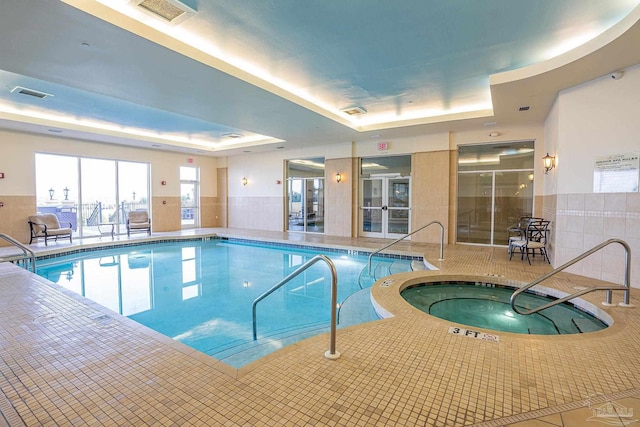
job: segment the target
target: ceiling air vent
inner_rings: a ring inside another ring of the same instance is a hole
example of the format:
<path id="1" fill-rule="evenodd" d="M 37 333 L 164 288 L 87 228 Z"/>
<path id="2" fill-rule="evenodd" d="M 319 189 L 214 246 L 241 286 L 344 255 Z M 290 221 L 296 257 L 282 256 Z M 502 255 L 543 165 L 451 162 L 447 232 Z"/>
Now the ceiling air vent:
<path id="1" fill-rule="evenodd" d="M 243 135 L 239 133 L 231 132 L 227 133 L 224 133 L 220 136 L 224 138 L 229 138 L 234 139 L 241 138 Z"/>
<path id="2" fill-rule="evenodd" d="M 173 24 L 176 24 L 183 21 L 196 13 L 196 11 L 187 5 L 177 0 L 131 0 L 131 3 L 135 4 L 146 13 L 164 20 Z"/>
<path id="3" fill-rule="evenodd" d="M 51 94 L 32 89 L 27 88 L 19 86 L 15 86 L 11 91 L 12 93 L 16 93 L 24 95 L 30 96 L 41 99 L 44 99 L 48 97 L 52 97 L 53 95 Z"/>
<path id="4" fill-rule="evenodd" d="M 528 111 L 530 110 L 530 106 L 523 106 L 519 107 L 518 111 L 522 112 L 524 111 Z"/>
<path id="5" fill-rule="evenodd" d="M 354 106 L 352 107 L 346 108 L 342 110 L 341 111 L 349 115 L 357 115 L 366 114 L 367 110 L 362 107 L 358 106 Z"/>

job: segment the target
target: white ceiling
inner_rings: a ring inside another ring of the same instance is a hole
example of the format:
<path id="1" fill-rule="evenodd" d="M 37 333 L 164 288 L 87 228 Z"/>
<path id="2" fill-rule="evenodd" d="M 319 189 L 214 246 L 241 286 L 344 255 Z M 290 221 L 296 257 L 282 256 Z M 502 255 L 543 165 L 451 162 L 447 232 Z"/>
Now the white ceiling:
<path id="1" fill-rule="evenodd" d="M 386 140 L 427 133 L 478 128 L 495 121 L 491 128 L 542 123 L 558 91 L 640 63 L 640 0 L 404 0 L 400 1 L 340 0 L 305 2 L 290 0 L 182 0 L 197 11 L 192 17 L 174 25 L 145 14 L 130 0 L 2 0 L 0 19 L 0 127 L 144 147 L 217 155 L 317 144 L 377 139 Z M 40 99 L 12 92 L 17 85 L 55 95 Z M 363 107 L 368 113 L 351 117 L 340 110 L 353 106 Z M 519 112 L 520 106 L 530 106 L 527 112 Z"/>

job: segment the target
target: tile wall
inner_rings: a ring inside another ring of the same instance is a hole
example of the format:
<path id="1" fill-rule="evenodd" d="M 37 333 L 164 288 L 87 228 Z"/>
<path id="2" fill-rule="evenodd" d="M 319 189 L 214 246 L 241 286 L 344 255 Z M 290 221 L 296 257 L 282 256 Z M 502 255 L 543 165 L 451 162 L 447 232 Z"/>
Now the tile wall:
<path id="1" fill-rule="evenodd" d="M 552 263 L 557 267 L 601 243 L 612 238 L 623 239 L 631 248 L 631 282 L 633 287 L 640 287 L 640 204 L 640 193 L 588 193 L 584 194 L 564 194 L 544 196 L 543 211 L 545 217 L 553 218 L 553 228 L 551 238 L 551 249 Z M 569 272 L 620 284 L 623 283 L 625 267 L 625 251 L 620 244 L 612 244 L 567 269 Z"/>

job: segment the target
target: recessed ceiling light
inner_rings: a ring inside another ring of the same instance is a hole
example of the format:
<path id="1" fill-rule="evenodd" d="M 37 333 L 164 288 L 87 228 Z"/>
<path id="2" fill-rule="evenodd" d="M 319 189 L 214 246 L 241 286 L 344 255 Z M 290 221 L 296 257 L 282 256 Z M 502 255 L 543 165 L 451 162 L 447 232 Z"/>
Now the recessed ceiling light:
<path id="1" fill-rule="evenodd" d="M 366 114 L 367 110 L 362 107 L 358 106 L 351 106 L 353 107 L 346 108 L 342 110 L 341 111 L 349 115 L 357 115 Z"/>

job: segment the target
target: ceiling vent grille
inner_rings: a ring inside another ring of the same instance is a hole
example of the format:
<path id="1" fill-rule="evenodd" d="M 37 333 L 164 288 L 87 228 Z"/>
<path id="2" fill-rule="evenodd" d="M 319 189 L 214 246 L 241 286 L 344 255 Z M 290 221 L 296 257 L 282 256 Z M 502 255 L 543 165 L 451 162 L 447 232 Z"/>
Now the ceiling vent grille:
<path id="1" fill-rule="evenodd" d="M 518 111 L 522 112 L 531 110 L 530 109 L 530 106 L 520 106 L 518 110 Z"/>
<path id="2" fill-rule="evenodd" d="M 12 93 L 16 93 L 41 99 L 44 99 L 49 97 L 53 97 L 53 95 L 51 94 L 32 89 L 27 88 L 20 86 L 15 86 L 11 91 Z"/>
<path id="3" fill-rule="evenodd" d="M 229 138 L 234 139 L 241 138 L 243 135 L 239 133 L 231 132 L 227 133 L 224 133 L 220 136 L 224 138 Z"/>
<path id="4" fill-rule="evenodd" d="M 357 115 L 366 114 L 367 110 L 362 107 L 358 106 L 354 106 L 352 107 L 346 108 L 341 111 L 349 115 Z"/>
<path id="5" fill-rule="evenodd" d="M 195 10 L 183 3 L 177 0 L 132 0 L 131 2 L 138 6 L 143 12 L 162 19 L 173 24 L 181 22 L 195 14 Z"/>

